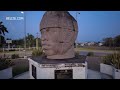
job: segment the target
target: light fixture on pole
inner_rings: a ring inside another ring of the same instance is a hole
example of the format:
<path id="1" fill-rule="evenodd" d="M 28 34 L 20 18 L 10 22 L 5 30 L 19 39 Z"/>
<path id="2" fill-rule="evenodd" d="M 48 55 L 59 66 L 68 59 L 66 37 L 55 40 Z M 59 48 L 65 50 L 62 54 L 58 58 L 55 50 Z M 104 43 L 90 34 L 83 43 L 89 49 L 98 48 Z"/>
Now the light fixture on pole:
<path id="1" fill-rule="evenodd" d="M 25 14 L 23 13 L 25 12 L 21 11 L 22 14 Z"/>

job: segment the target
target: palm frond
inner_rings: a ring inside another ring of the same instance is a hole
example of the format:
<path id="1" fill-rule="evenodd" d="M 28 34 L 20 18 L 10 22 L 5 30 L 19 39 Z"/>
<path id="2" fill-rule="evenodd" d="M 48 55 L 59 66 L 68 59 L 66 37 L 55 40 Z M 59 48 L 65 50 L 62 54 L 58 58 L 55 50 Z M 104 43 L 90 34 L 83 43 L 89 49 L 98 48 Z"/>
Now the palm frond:
<path id="1" fill-rule="evenodd" d="M 0 34 L 6 35 L 5 34 L 5 32 L 9 33 L 8 32 L 7 28 L 3 25 L 2 26 L 2 22 L 0 22 Z"/>

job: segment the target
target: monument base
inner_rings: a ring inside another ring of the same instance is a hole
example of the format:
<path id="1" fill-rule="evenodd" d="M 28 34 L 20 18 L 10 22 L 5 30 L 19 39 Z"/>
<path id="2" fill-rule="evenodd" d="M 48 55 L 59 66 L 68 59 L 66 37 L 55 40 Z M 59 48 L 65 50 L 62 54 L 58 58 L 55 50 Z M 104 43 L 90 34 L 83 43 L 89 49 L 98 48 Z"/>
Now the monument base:
<path id="1" fill-rule="evenodd" d="M 87 62 L 85 62 L 85 59 L 83 60 L 72 58 L 74 59 L 58 60 L 51 60 L 39 57 L 34 57 L 36 58 L 31 58 L 27 59 L 29 60 L 29 67 L 30 75 L 30 79 L 87 79 Z"/>

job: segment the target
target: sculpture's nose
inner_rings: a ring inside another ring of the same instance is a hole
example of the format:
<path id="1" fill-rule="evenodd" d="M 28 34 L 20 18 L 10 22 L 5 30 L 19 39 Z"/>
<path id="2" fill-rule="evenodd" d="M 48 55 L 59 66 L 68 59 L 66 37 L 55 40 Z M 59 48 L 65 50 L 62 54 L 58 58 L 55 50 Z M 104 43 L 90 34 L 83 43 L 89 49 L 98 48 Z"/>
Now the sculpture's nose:
<path id="1" fill-rule="evenodd" d="M 47 40 L 47 36 L 46 35 L 42 35 L 41 38 L 42 42 L 43 41 Z"/>

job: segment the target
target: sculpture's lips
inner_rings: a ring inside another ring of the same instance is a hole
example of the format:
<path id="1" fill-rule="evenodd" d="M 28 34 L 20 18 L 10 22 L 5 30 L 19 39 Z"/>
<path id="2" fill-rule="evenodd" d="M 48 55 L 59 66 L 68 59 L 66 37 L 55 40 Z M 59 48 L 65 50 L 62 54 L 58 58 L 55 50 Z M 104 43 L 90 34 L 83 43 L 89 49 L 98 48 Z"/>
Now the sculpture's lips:
<path id="1" fill-rule="evenodd" d="M 42 46 L 49 46 L 49 44 L 42 44 Z"/>
<path id="2" fill-rule="evenodd" d="M 42 46 L 47 45 L 48 47 L 50 42 L 48 41 L 47 41 L 43 41 L 41 42 Z"/>
<path id="3" fill-rule="evenodd" d="M 51 49 L 51 46 L 47 45 L 42 45 L 43 50 L 47 50 Z"/>

